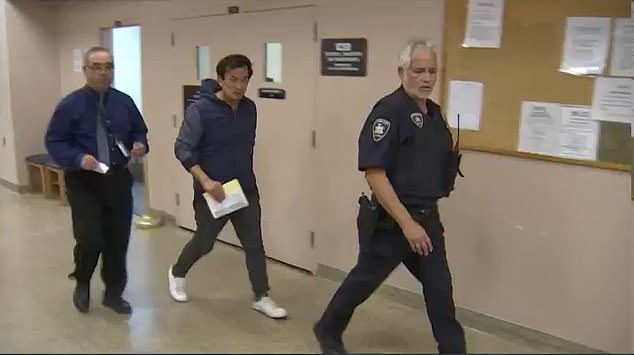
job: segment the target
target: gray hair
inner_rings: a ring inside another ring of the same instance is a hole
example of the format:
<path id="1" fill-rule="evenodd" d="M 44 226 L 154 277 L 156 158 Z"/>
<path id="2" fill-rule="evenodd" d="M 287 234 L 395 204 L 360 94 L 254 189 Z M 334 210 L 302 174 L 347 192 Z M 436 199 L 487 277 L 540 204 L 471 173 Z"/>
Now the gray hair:
<path id="1" fill-rule="evenodd" d="M 90 56 L 94 53 L 101 52 L 105 52 L 109 54 L 112 59 L 113 56 L 110 50 L 104 47 L 100 46 L 94 46 L 89 49 L 84 53 L 83 58 L 83 65 L 86 66 L 89 64 L 89 60 Z"/>
<path id="2" fill-rule="evenodd" d="M 436 52 L 433 44 L 430 40 L 426 39 L 419 38 L 415 38 L 408 41 L 404 49 L 400 52 L 399 59 L 399 66 L 397 67 L 404 69 L 404 70 L 409 68 L 411 63 L 411 58 L 412 54 L 416 49 L 420 47 L 430 49 L 434 53 Z"/>

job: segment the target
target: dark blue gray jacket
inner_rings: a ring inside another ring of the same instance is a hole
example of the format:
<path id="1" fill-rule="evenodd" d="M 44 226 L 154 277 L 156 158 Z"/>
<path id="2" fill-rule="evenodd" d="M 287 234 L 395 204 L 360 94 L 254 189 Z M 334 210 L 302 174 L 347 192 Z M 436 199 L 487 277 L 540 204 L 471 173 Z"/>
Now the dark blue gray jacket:
<path id="1" fill-rule="evenodd" d="M 223 183 L 237 177 L 246 195 L 258 194 L 257 187 L 253 166 L 253 154 L 255 141 L 257 113 L 255 103 L 245 96 L 240 102 L 236 111 L 228 104 L 214 94 L 220 90 L 217 81 L 210 79 L 206 79 L 201 82 L 200 98 L 187 107 L 184 119 L 174 146 L 176 156 L 186 170 L 198 164 L 209 177 Z M 200 193 L 204 190 L 198 181 L 194 178 L 194 189 L 196 193 Z"/>

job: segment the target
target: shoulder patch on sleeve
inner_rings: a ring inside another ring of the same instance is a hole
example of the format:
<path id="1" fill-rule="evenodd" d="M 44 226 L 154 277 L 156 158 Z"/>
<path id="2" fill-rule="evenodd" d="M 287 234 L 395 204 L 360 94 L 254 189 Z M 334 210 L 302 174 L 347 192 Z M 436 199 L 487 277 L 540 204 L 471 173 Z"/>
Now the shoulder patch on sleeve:
<path id="1" fill-rule="evenodd" d="M 384 138 L 387 134 L 390 128 L 391 124 L 387 119 L 381 118 L 377 118 L 373 121 L 372 128 L 372 137 L 375 142 L 378 142 Z"/>

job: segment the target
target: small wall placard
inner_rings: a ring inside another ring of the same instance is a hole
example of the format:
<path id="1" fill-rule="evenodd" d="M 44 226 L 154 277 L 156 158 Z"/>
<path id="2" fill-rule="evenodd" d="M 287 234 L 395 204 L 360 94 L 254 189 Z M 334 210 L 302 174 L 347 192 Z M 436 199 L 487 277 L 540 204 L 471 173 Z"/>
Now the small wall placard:
<path id="1" fill-rule="evenodd" d="M 360 76 L 362 77 L 367 75 L 367 38 L 343 38 L 341 39 L 322 39 L 321 44 L 321 75 L 326 76 Z"/>

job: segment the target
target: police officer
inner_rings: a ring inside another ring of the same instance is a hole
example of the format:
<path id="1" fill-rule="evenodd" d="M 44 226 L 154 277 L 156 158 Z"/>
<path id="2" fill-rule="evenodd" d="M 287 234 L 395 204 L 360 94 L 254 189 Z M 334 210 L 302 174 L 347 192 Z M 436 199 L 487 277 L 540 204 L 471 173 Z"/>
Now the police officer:
<path id="1" fill-rule="evenodd" d="M 453 186 L 452 167 L 452 137 L 437 104 L 428 98 L 434 87 L 437 77 L 437 57 L 433 46 L 424 40 L 411 40 L 401 54 L 398 72 L 402 86 L 376 103 L 362 129 L 359 139 L 358 168 L 363 172 L 374 197 L 362 204 L 358 220 L 360 249 L 358 261 L 334 295 L 322 316 L 314 325 L 313 330 L 323 353 L 345 353 L 342 337 L 356 307 L 365 301 L 401 262 L 422 283 L 428 316 L 440 353 L 464 353 L 466 348 L 463 328 L 456 319 L 451 277 L 446 258 L 442 224 L 439 218 L 437 200 L 448 195 Z M 367 213 L 373 204 L 377 214 Z"/>
<path id="2" fill-rule="evenodd" d="M 185 287 L 185 276 L 193 265 L 203 256 L 211 251 L 219 233 L 230 220 L 244 249 L 248 274 L 254 294 L 252 308 L 272 318 L 286 318 L 287 311 L 276 304 L 268 294 L 269 288 L 265 252 L 262 239 L 259 194 L 253 167 L 253 156 L 256 132 L 257 116 L 255 103 L 245 95 L 253 71 L 251 61 L 245 55 L 233 54 L 221 59 L 216 66 L 218 81 L 206 79 L 201 82 L 200 98 L 187 107 L 184 119 L 175 143 L 175 154 L 182 165 L 193 177 L 194 198 L 193 205 L 197 229 L 192 239 L 185 245 L 176 263 L 168 269 L 169 292 L 174 301 L 185 302 L 189 299 Z M 217 218 L 213 217 L 204 197 L 206 193 L 218 202 L 225 198 L 222 184 L 237 178 L 249 203 L 247 207 Z"/>
<path id="3" fill-rule="evenodd" d="M 83 69 L 86 79 L 86 85 L 63 98 L 54 111 L 45 136 L 45 145 L 53 160 L 64 168 L 68 199 L 72 213 L 73 230 L 76 243 L 74 250 L 75 269 L 69 276 L 77 280 L 72 302 L 80 312 L 88 312 L 90 300 L 90 281 L 100 255 L 102 259 L 101 275 L 106 287 L 102 304 L 121 314 L 131 314 L 131 305 L 121 297 L 127 282 L 126 256 L 129 242 L 133 203 L 132 196 L 132 175 L 128 168 L 129 157 L 141 158 L 148 152 L 147 128 L 141 115 L 131 97 L 111 87 L 114 67 L 112 54 L 104 47 L 93 47 L 87 51 L 84 57 Z"/>

